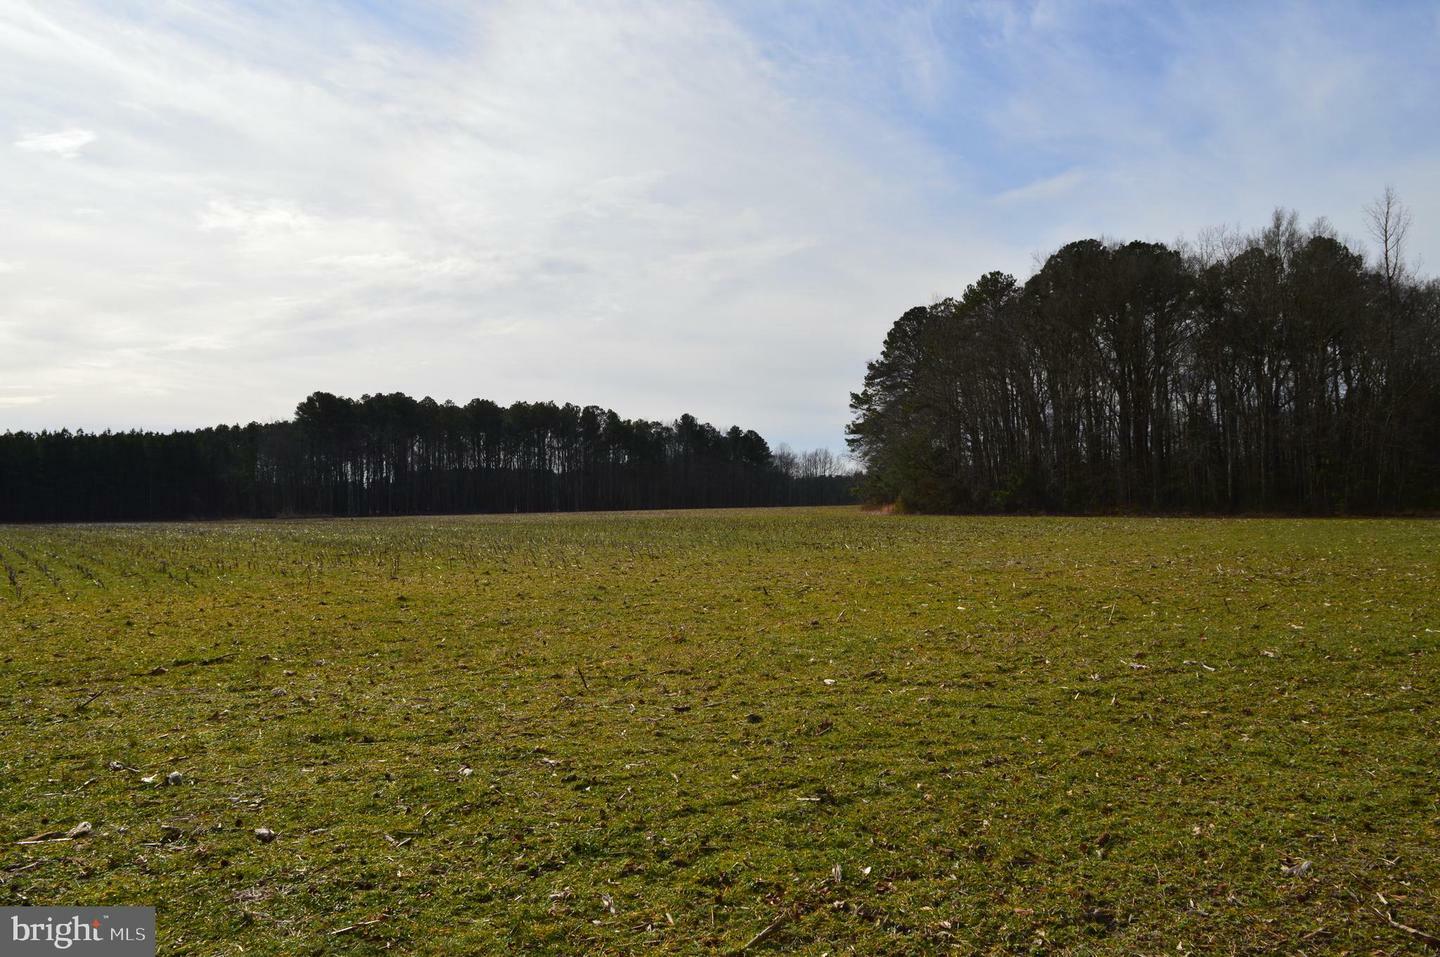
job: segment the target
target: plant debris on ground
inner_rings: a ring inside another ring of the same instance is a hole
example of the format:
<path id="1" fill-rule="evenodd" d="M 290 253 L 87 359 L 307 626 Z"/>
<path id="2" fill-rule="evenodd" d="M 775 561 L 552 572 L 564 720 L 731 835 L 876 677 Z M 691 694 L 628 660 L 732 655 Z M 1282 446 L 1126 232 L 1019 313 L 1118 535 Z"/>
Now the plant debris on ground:
<path id="1" fill-rule="evenodd" d="M 702 512 L 0 528 L 0 721 L 0 905 L 155 904 L 162 954 L 571 953 L 1434 953 L 1440 930 L 1440 525 L 1430 521 L 913 517 L 811 509 Z"/>

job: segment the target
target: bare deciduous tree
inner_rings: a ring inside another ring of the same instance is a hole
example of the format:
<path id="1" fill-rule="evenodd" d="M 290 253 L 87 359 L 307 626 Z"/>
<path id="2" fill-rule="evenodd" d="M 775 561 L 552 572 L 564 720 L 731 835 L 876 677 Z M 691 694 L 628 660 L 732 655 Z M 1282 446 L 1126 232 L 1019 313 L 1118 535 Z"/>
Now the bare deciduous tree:
<path id="1" fill-rule="evenodd" d="M 1365 209 L 1371 235 L 1380 247 L 1380 268 L 1386 284 L 1387 293 L 1393 292 L 1394 287 L 1406 277 L 1406 269 L 1404 257 L 1404 245 L 1412 220 L 1410 212 L 1403 204 L 1392 186 L 1387 185 L 1382 194 Z"/>
<path id="2" fill-rule="evenodd" d="M 1382 249 L 1374 268 L 1322 218 L 1305 230 L 1294 213 L 1279 210 L 1264 229 L 1248 235 L 1225 231 L 1207 233 L 1183 255 L 1160 244 L 1083 240 L 1065 245 L 1048 257 L 1022 286 L 1000 273 L 985 274 L 960 297 L 909 310 L 896 321 L 851 403 L 850 447 L 865 469 L 867 496 L 927 511 L 1143 509 L 1367 511 L 1440 506 L 1440 286 L 1415 282 L 1403 257 L 1410 216 L 1390 189 L 1369 211 Z"/>

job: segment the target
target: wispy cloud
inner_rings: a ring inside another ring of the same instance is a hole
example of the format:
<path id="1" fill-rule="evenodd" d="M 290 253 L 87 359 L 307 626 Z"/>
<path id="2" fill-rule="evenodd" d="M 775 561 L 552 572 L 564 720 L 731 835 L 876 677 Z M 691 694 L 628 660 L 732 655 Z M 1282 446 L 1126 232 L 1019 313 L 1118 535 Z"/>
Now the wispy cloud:
<path id="1" fill-rule="evenodd" d="M 278 233 L 292 233 L 313 228 L 315 224 L 314 218 L 297 209 L 283 204 L 239 203 L 229 200 L 211 200 L 199 214 L 198 220 L 201 230 L 226 230 L 249 235 L 272 235 Z"/>
<path id="2" fill-rule="evenodd" d="M 1087 176 L 1083 170 L 1071 169 L 1053 176 L 1045 177 L 1002 192 L 994 197 L 994 203 L 1001 205 L 1019 204 L 1040 201 L 1053 201 L 1071 193 L 1086 182 Z"/>
<path id="3" fill-rule="evenodd" d="M 9 408 L 39 404 L 54 397 L 50 395 L 12 395 L 0 394 L 0 408 Z"/>
<path id="4" fill-rule="evenodd" d="M 34 153 L 53 153 L 65 159 L 72 159 L 79 155 L 80 151 L 95 140 L 96 136 L 92 131 L 81 129 L 70 129 L 51 133 L 26 135 L 15 141 L 13 145 L 19 150 Z"/>
<path id="5" fill-rule="evenodd" d="M 0 378 L 43 402 L 7 405 L 0 427 L 174 425 L 282 416 L 310 389 L 599 401 L 629 415 L 666 416 L 682 411 L 757 427 L 779 442 L 838 444 L 847 399 L 892 319 L 912 303 L 956 291 L 985 268 L 1024 269 L 1035 250 L 1093 233 L 1163 239 L 1216 222 L 1257 222 L 1275 202 L 1329 215 L 1355 235 L 1363 202 L 1390 179 L 1416 209 L 1415 251 L 1440 255 L 1437 133 L 1416 122 L 1436 93 L 1434 12 L 1403 9 L 1356 26 L 1360 14 L 1338 5 L 1319 17 L 1282 4 L 1254 9 L 1241 36 L 1210 8 L 1112 3 L 857 2 L 491 0 L 482 4 L 246 5 L 204 0 L 155 8 L 0 0 L 0 132 L 15 148 L 0 151 L 0 262 L 23 263 L 0 278 Z"/>

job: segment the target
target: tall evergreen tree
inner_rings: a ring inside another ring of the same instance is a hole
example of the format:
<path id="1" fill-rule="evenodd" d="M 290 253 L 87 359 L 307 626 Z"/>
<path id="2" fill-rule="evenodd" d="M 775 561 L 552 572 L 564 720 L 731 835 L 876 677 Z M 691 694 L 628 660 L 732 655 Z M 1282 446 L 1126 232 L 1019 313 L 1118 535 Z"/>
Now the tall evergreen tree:
<path id="1" fill-rule="evenodd" d="M 925 510 L 1280 510 L 1304 512 L 1386 511 L 1440 506 L 1440 307 L 1436 283 L 1420 283 L 1405 269 L 1399 250 L 1408 219 L 1390 194 L 1373 212 L 1385 253 L 1371 266 L 1323 223 L 1301 230 L 1293 214 L 1278 212 L 1268 227 L 1214 256 L 1189 255 L 1156 243 L 1073 242 L 1056 251 L 1023 286 L 1004 274 L 988 273 L 956 299 L 908 310 L 894 323 L 853 402 L 847 441 L 866 471 L 865 496 Z"/>

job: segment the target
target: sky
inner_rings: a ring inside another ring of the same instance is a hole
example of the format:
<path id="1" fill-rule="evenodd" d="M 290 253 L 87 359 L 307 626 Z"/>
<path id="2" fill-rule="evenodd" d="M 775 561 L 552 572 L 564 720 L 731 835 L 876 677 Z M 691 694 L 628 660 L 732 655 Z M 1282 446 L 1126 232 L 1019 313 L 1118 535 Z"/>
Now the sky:
<path id="1" fill-rule="evenodd" d="M 310 391 L 599 404 L 626 416 L 670 420 L 687 411 L 720 427 L 756 428 L 774 444 L 841 449 L 848 402 L 892 322 L 907 308 L 953 294 L 992 268 L 1024 276 L 1062 243 L 1091 236 L 1173 242 L 1212 227 L 1259 228 L 1277 205 L 1329 220 L 1342 235 L 1369 247 L 1363 208 L 1390 184 L 1414 215 L 1407 253 L 1423 275 L 1440 268 L 1440 2 L 1371 3 L 734 0 L 431 0 L 0 2 L 0 429 L 168 429 L 285 418 Z"/>

